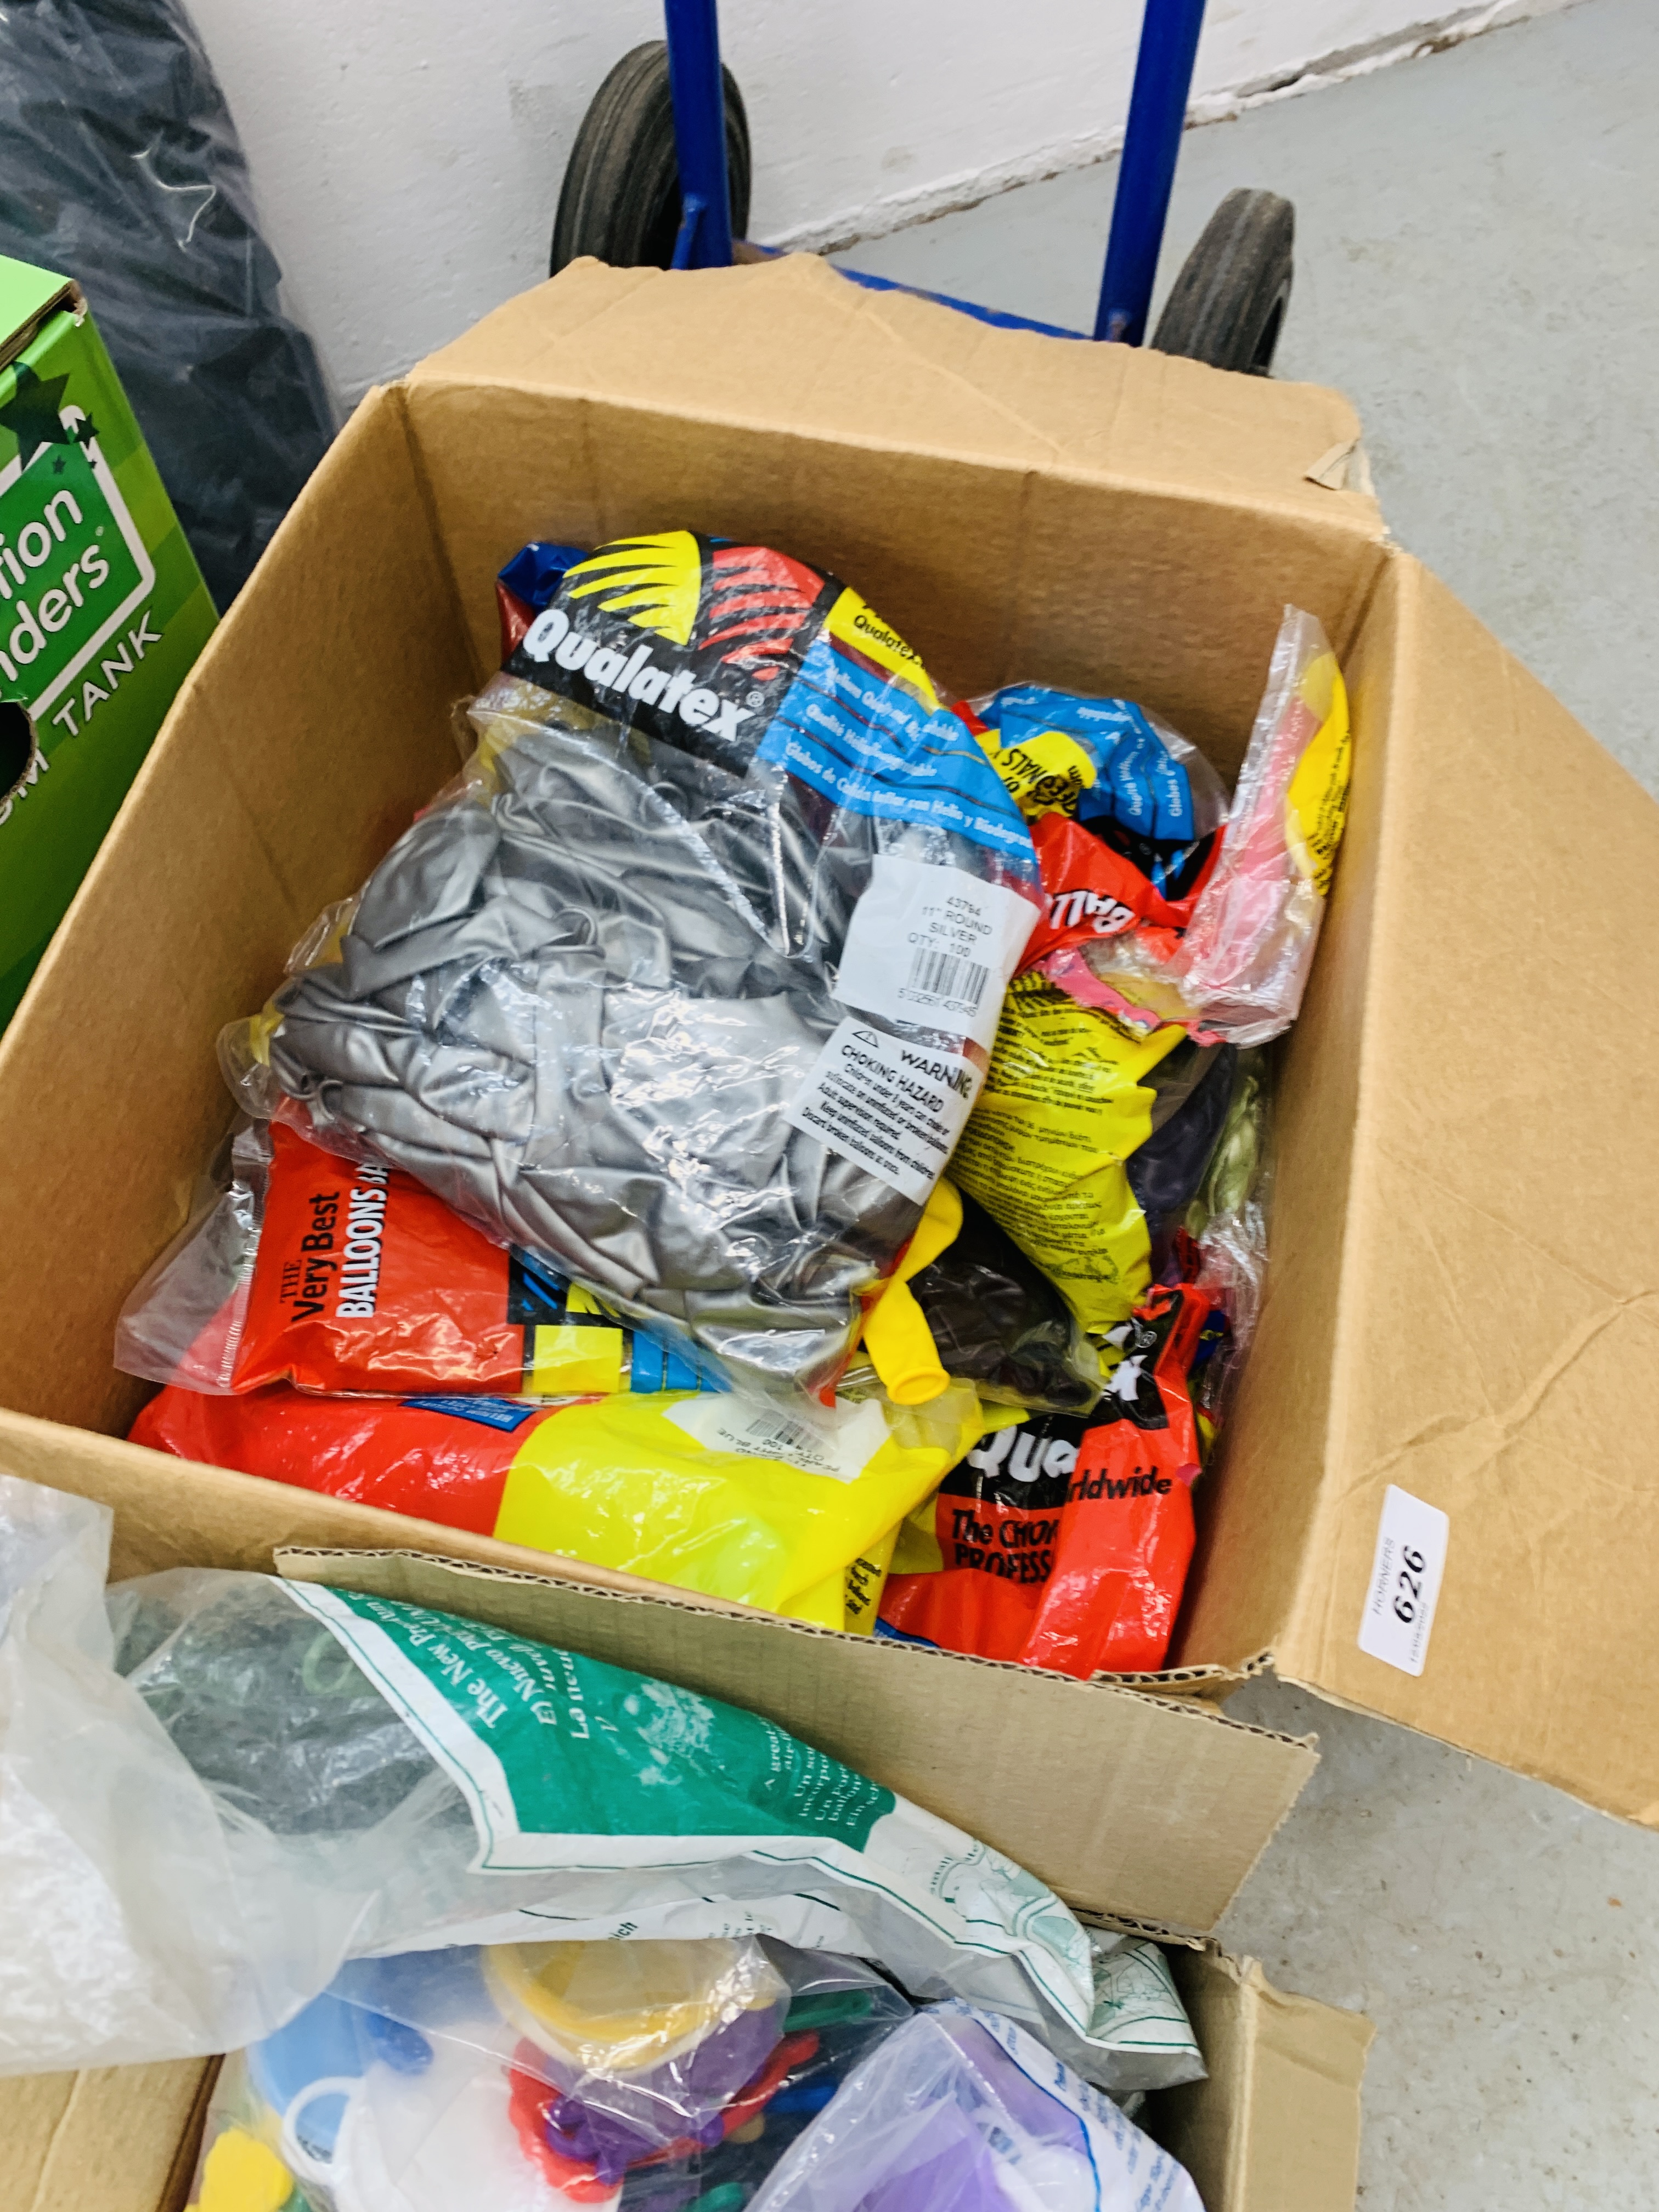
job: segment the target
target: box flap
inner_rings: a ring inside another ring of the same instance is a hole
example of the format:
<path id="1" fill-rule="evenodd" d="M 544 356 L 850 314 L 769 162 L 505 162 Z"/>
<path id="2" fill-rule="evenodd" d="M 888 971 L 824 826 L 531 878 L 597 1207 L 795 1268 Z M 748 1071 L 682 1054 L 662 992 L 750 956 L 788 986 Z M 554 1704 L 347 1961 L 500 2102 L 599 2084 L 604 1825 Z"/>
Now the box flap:
<path id="1" fill-rule="evenodd" d="M 79 290 L 70 279 L 19 260 L 0 255 L 0 366 L 8 362 L 23 349 L 46 316 L 60 305 L 80 305 Z"/>
<path id="2" fill-rule="evenodd" d="M 1375 858 L 1376 884 L 1322 1488 L 1274 1652 L 1281 1673 L 1650 1825 L 1659 1825 L 1659 1463 L 1648 1414 L 1659 1398 L 1659 1155 L 1648 1138 L 1659 1087 L 1659 807 L 1431 574 L 1403 555 L 1391 561 L 1399 640 Z M 1446 1566 L 1420 1677 L 1359 1650 L 1383 1503 L 1391 1485 L 1449 1516 Z"/>
<path id="3" fill-rule="evenodd" d="M 1312 1744 L 1229 1721 L 1203 1705 L 995 1662 L 805 1626 L 750 1611 L 726 1613 L 586 1587 L 556 1578 L 408 1552 L 282 1552 L 276 1563 L 284 1575 L 461 1613 L 748 1707 L 999 1849 L 1041 1876 L 1073 1905 L 1190 1935 L 1212 1929 L 1317 1763 Z"/>
<path id="4" fill-rule="evenodd" d="M 0 2080 L 0 2144 L 3 2144 L 8 2178 L 6 2203 L 18 2212 L 169 2212 L 185 2201 L 209 2088 L 218 2063 L 197 2059 Z"/>
<path id="5" fill-rule="evenodd" d="M 1375 498 L 1331 491 L 1310 480 L 1309 471 L 1358 439 L 1358 419 L 1346 398 L 1324 387 L 1233 376 L 1149 349 L 1073 342 L 988 325 L 918 296 L 857 287 L 812 255 L 794 255 L 759 265 L 700 272 L 619 270 L 587 259 L 508 302 L 411 372 L 411 392 L 437 381 L 571 392 L 757 429 L 796 428 L 902 448 L 1171 489 L 1204 498 L 1268 502 L 1380 539 L 1383 533 Z"/>
<path id="6" fill-rule="evenodd" d="M 112 1578 L 194 1565 L 271 1571 L 467 1613 L 750 1707 L 1029 1865 L 1074 1904 L 1189 1936 L 1210 1932 L 1318 1763 L 1314 1744 L 1225 1719 L 1200 1698 L 1160 1695 L 814 1627 L 258 1478 L 208 1468 L 84 1431 L 0 1410 L 0 1469 L 102 1502 L 113 1510 Z"/>
<path id="7" fill-rule="evenodd" d="M 1155 2136 L 1188 2168 L 1209 2212 L 1352 2212 L 1357 2185 L 1361 2130 L 1361 2082 L 1374 2027 L 1365 2017 L 1275 1990 L 1254 1960 L 1235 1961 L 1213 1950 L 1172 1956 L 1171 1964 L 1209 2069 L 1209 2081 L 1152 2099 L 1147 2117 Z"/>
<path id="8" fill-rule="evenodd" d="M 482 673 L 496 661 L 495 608 L 486 581 L 527 537 L 561 535 L 582 544 L 636 531 L 689 526 L 781 545 L 845 577 L 908 637 L 938 679 L 964 696 L 1039 669 L 1047 681 L 1099 691 L 1133 689 L 1161 665 L 1155 703 L 1230 768 L 1253 716 L 1271 635 L 1286 597 L 1315 608 L 1339 643 L 1351 634 L 1379 561 L 1383 530 L 1374 499 L 1311 483 L 1306 471 L 1359 428 L 1349 402 L 1328 390 L 1233 376 L 1156 353 L 994 329 L 926 300 L 860 289 L 809 255 L 757 266 L 680 274 L 579 264 L 503 307 L 411 373 L 409 408 Z M 1199 499 L 1212 514 L 1209 570 L 1228 562 L 1246 587 L 1224 595 L 1182 566 L 1168 506 Z M 1206 604 L 1205 631 L 1168 650 L 1173 611 L 1188 594 Z M 1132 489 L 1142 503 L 1103 517 L 1101 485 Z"/>

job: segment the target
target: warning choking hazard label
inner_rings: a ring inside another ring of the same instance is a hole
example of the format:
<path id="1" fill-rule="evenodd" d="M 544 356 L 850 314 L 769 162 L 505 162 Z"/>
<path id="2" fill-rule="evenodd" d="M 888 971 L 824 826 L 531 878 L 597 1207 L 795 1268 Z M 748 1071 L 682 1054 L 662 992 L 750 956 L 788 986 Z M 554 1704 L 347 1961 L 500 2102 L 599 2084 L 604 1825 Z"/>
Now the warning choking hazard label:
<path id="1" fill-rule="evenodd" d="M 970 1061 L 953 1054 L 901 1041 L 850 1018 L 842 1021 L 827 1042 L 805 1085 L 786 1116 L 792 1125 L 876 1175 L 915 1203 L 925 1203 L 945 1167 L 974 1103 L 981 1074 Z"/>

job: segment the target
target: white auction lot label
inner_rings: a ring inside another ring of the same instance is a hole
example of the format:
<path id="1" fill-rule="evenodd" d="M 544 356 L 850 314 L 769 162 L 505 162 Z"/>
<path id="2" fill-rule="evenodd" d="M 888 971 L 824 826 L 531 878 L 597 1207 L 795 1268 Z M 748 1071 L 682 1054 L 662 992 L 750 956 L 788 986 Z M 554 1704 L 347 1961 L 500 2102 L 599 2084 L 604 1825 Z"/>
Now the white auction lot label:
<path id="1" fill-rule="evenodd" d="M 849 1018 L 834 1030 L 787 1117 L 792 1125 L 878 1176 L 917 1204 L 925 1203 L 945 1167 L 973 1104 L 981 1079 L 972 1062 L 954 1054 L 906 1042 Z"/>
<path id="2" fill-rule="evenodd" d="M 1358 1640 L 1360 1650 L 1413 1676 L 1422 1675 L 1447 1553 L 1449 1521 L 1446 1513 L 1391 1484 L 1387 1488 L 1380 1519 L 1373 1566 Z"/>

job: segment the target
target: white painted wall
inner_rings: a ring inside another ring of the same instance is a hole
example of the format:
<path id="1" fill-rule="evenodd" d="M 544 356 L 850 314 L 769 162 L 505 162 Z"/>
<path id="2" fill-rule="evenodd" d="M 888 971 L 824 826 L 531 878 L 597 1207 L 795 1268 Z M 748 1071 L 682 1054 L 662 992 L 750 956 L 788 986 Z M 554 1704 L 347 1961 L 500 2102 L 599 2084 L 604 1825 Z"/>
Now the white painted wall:
<path id="1" fill-rule="evenodd" d="M 631 45 L 661 33 L 656 0 L 198 0 L 190 3 L 246 143 L 265 230 L 285 270 L 289 308 L 313 332 L 336 391 L 347 404 L 545 275 L 550 229 L 568 148 L 586 104 L 610 67 Z M 747 103 L 757 163 L 750 234 L 769 243 L 844 244 L 1024 179 L 1102 157 L 1118 143 L 1133 71 L 1141 0 L 724 0 L 722 45 Z M 1307 74 L 1310 64 L 1366 66 L 1414 43 L 1431 18 L 1467 29 L 1557 0 L 1211 0 L 1194 82 L 1195 113 L 1203 118 Z"/>

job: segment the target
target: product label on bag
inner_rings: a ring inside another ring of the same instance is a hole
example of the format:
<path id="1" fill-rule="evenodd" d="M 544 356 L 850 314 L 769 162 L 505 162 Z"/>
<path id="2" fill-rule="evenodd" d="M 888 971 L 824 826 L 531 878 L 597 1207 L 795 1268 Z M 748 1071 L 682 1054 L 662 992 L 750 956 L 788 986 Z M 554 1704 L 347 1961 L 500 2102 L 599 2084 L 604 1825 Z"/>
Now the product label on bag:
<path id="1" fill-rule="evenodd" d="M 479 1838 L 476 1871 L 511 1873 L 569 1864 L 666 1865 L 708 1857 L 708 1838 L 773 1839 L 775 1850 L 823 1838 L 861 1850 L 876 1823 L 896 1806 L 892 1794 L 751 1714 L 576 1654 L 537 1644 L 500 1628 L 397 1601 L 284 1583 L 283 1593 L 329 1630 L 467 1799 Z"/>
<path id="2" fill-rule="evenodd" d="M 517 636 L 506 672 L 742 776 L 756 760 L 780 769 L 848 811 L 939 830 L 1007 855 L 1016 867 L 1030 866 L 1030 834 L 981 749 L 940 702 L 918 655 L 865 601 L 831 576 L 770 549 L 672 531 L 612 542 L 562 570 L 556 596 Z"/>
<path id="3" fill-rule="evenodd" d="M 782 1407 L 730 1394 L 694 1399 L 665 1408 L 665 1417 L 705 1449 L 777 1462 L 845 1482 L 855 1481 L 889 1438 L 882 1407 L 874 1401 L 838 1402 L 835 1409 Z"/>
<path id="4" fill-rule="evenodd" d="M 1415 1677 L 1423 1674 L 1448 1547 L 1449 1517 L 1443 1510 L 1390 1484 L 1385 1493 L 1371 1574 L 1358 1639 L 1360 1650 Z"/>
<path id="5" fill-rule="evenodd" d="M 971 1038 L 988 1050 L 994 1041 L 1004 993 L 1040 915 L 1036 903 L 1005 886 L 981 882 L 957 869 L 883 854 L 873 861 L 871 884 L 855 907 L 841 957 L 835 994 L 841 1003 L 899 1022 Z"/>
<path id="6" fill-rule="evenodd" d="M 977 1094 L 981 1075 L 970 1061 L 953 1053 L 906 1042 L 848 1018 L 833 1032 L 786 1118 L 793 1126 L 875 1175 L 917 1204 L 925 1204 L 950 1157 Z"/>

